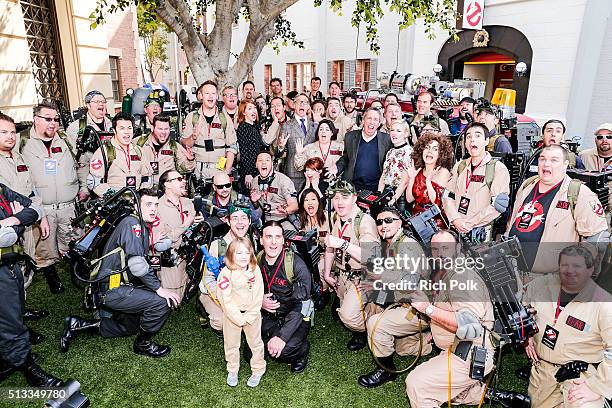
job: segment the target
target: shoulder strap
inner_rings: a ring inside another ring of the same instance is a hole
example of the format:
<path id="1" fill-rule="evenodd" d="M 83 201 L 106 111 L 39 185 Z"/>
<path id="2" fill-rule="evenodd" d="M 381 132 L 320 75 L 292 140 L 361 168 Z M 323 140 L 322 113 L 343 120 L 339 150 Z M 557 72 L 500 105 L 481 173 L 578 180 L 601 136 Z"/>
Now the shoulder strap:
<path id="1" fill-rule="evenodd" d="M 65 142 L 73 159 L 75 163 L 75 165 L 79 165 L 77 160 L 75 152 L 74 154 L 74 149 L 66 134 L 62 131 L 58 131 L 57 133 L 60 138 Z"/>
<path id="2" fill-rule="evenodd" d="M 459 176 L 464 170 L 467 166 L 468 162 L 468 159 L 464 159 L 459 162 L 457 170 L 457 176 Z"/>
<path id="3" fill-rule="evenodd" d="M 125 258 L 125 253 L 122 247 L 118 245 L 118 247 L 100 257 L 89 262 L 90 267 L 93 266 L 92 272 L 90 274 L 90 279 L 94 279 L 97 275 L 101 266 L 101 261 L 106 258 L 112 255 L 119 253 L 120 259 L 121 270 L 125 269 L 126 265 Z M 126 282 L 130 281 L 129 280 L 126 271 L 123 271 L 123 277 Z"/>
<path id="4" fill-rule="evenodd" d="M 29 139 L 30 135 L 31 125 L 20 132 L 20 136 L 19 153 L 21 154 L 26 144 Z"/>
<path id="5" fill-rule="evenodd" d="M 295 278 L 294 271 L 294 254 L 292 250 L 288 249 L 285 254 L 284 263 L 284 267 L 287 278 L 289 282 L 289 283 L 293 283 Z"/>
<path id="6" fill-rule="evenodd" d="M 194 114 L 192 118 L 192 127 L 194 127 L 195 128 L 198 122 L 200 117 L 199 110 L 199 109 L 195 111 L 194 110 Z"/>
<path id="7" fill-rule="evenodd" d="M 110 141 L 106 141 L 104 145 L 106 152 L 107 164 L 107 168 L 105 173 L 107 173 L 116 157 L 116 150 L 115 148 Z"/>
<path id="8" fill-rule="evenodd" d="M 79 119 L 79 125 L 78 136 L 82 136 L 87 125 L 87 114 Z"/>
<path id="9" fill-rule="evenodd" d="M 570 208 L 573 217 L 578 198 L 579 193 L 582 183 L 576 179 L 572 179 L 569 184 L 568 189 L 567 195 Z"/>
<path id="10" fill-rule="evenodd" d="M 219 111 L 219 117 L 224 133 L 225 133 L 227 126 L 227 118 L 223 111 Z"/>
<path id="11" fill-rule="evenodd" d="M 575 169 L 576 167 L 577 161 L 576 154 L 573 152 L 569 151 L 568 154 L 569 163 L 568 167 L 571 169 Z"/>
<path id="12" fill-rule="evenodd" d="M 139 137 L 136 143 L 137 146 L 142 147 L 145 145 L 148 140 L 149 137 L 144 135 L 140 136 L 142 137 Z"/>
<path id="13" fill-rule="evenodd" d="M 227 243 L 224 238 L 221 238 L 218 244 L 218 256 L 219 258 L 223 256 L 224 257 L 227 251 L 227 247 L 228 247 Z"/>
<path id="14" fill-rule="evenodd" d="M 490 152 L 494 152 L 495 144 L 498 138 L 503 135 L 497 134 L 491 137 L 490 138 L 489 144 L 487 145 L 486 150 Z"/>
<path id="15" fill-rule="evenodd" d="M 485 169 L 485 181 L 489 190 L 490 190 L 494 179 L 495 173 L 495 171 L 496 163 L 500 160 L 496 159 L 492 159 L 486 164 Z"/>
<path id="16" fill-rule="evenodd" d="M 186 173 L 185 169 L 182 169 L 179 163 L 178 158 L 178 148 L 177 143 L 174 139 L 170 139 L 169 141 L 169 145 L 171 150 L 173 154 L 174 164 L 175 168 L 178 172 L 182 174 Z"/>
<path id="17" fill-rule="evenodd" d="M 354 229 L 355 235 L 358 241 L 360 240 L 360 227 L 361 221 L 363 217 L 364 213 L 361 211 L 359 211 L 355 218 L 354 223 Z"/>

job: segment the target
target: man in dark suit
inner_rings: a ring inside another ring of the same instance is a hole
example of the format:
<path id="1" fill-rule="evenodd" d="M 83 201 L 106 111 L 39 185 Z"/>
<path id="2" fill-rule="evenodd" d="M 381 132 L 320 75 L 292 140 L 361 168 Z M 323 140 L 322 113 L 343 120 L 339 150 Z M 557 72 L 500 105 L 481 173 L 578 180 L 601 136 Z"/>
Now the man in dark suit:
<path id="1" fill-rule="evenodd" d="M 279 147 L 286 149 L 286 153 L 282 172 L 290 178 L 294 183 L 296 190 L 300 190 L 305 181 L 305 177 L 303 171 L 298 171 L 294 165 L 294 160 L 296 153 L 296 140 L 301 140 L 304 146 L 314 142 L 317 125 L 308 116 L 310 109 L 310 104 L 307 94 L 301 93 L 295 99 L 295 114 L 293 118 L 288 120 L 281 128 L 278 137 Z"/>
<path id="2" fill-rule="evenodd" d="M 382 121 L 382 116 L 379 110 L 370 108 L 364 113 L 363 120 L 363 128 L 347 133 L 344 140 L 345 146 L 343 155 L 336 164 L 338 173 L 343 172 L 342 178 L 352 183 L 357 190 L 366 190 L 377 191 L 378 183 L 381 176 L 387 151 L 392 147 L 392 143 L 388 134 L 378 130 L 379 126 Z"/>

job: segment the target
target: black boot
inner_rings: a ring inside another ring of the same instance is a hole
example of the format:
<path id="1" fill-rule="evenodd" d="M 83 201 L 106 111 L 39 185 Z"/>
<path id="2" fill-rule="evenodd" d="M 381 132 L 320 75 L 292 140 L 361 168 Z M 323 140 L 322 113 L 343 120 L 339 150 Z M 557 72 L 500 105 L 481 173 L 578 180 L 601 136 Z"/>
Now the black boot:
<path id="1" fill-rule="evenodd" d="M 532 366 L 529 364 L 522 366 L 515 370 L 515 375 L 520 379 L 525 381 L 529 381 Z"/>
<path id="2" fill-rule="evenodd" d="M 488 389 L 486 395 L 486 401 L 498 402 L 503 406 L 507 408 L 531 408 L 531 398 L 527 395 L 512 391 L 507 391 L 495 389 Z"/>
<path id="3" fill-rule="evenodd" d="M 156 343 L 152 340 L 154 333 L 147 332 L 141 329 L 138 334 L 134 342 L 133 349 L 134 353 L 156 358 L 164 357 L 169 354 L 171 350 L 169 346 L 160 345 Z"/>
<path id="4" fill-rule="evenodd" d="M 1 382 L 10 376 L 13 372 L 17 370 L 17 367 L 14 366 L 10 364 L 6 361 L 4 359 L 0 358 L 0 382 Z M 37 354 L 35 353 L 31 353 L 31 357 L 34 362 L 38 363 L 39 358 Z"/>
<path id="5" fill-rule="evenodd" d="M 37 332 L 30 328 L 28 328 L 30 343 L 33 345 L 37 345 L 42 343 L 46 338 L 47 337 L 42 334 Z"/>
<path id="6" fill-rule="evenodd" d="M 55 268 L 55 265 L 51 265 L 40 269 L 45 277 L 49 288 L 52 294 L 58 294 L 64 292 L 65 289 Z"/>
<path id="7" fill-rule="evenodd" d="M 292 372 L 297 374 L 303 372 L 306 368 L 308 364 L 308 352 L 305 356 L 298 360 L 292 363 L 291 364 L 291 370 Z"/>
<path id="8" fill-rule="evenodd" d="M 27 381 L 30 386 L 37 387 L 59 387 L 63 385 L 63 381 L 46 372 L 38 365 L 30 353 L 25 363 L 21 366 L 19 368 L 24 374 Z"/>
<path id="9" fill-rule="evenodd" d="M 24 313 L 23 316 L 23 320 L 26 321 L 35 321 L 40 320 L 48 316 L 49 312 L 46 310 L 42 309 L 38 310 L 26 308 Z"/>
<path id="10" fill-rule="evenodd" d="M 99 331 L 100 320 L 90 320 L 84 319 L 74 316 L 69 316 L 65 318 L 63 331 L 60 340 L 59 347 L 61 352 L 67 352 L 72 341 L 76 337 L 77 333 L 82 331 L 95 333 Z"/>
<path id="11" fill-rule="evenodd" d="M 353 336 L 352 337 L 347 344 L 347 348 L 351 351 L 357 351 L 365 347 L 367 343 L 367 333 L 365 332 L 353 332 Z"/>
<path id="12" fill-rule="evenodd" d="M 395 379 L 397 375 L 390 372 L 380 367 L 378 367 L 367 374 L 363 375 L 358 378 L 358 384 L 366 388 L 375 388 Z M 393 360 L 393 355 L 385 357 L 379 357 L 378 360 L 380 364 L 390 370 L 395 371 L 396 369 Z"/>

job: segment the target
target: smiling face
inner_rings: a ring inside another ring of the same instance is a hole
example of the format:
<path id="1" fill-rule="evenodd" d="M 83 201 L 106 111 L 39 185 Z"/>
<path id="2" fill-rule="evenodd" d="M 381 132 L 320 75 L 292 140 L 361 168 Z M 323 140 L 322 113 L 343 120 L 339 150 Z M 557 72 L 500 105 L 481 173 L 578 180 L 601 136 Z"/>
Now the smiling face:
<path id="1" fill-rule="evenodd" d="M 313 182 L 317 182 L 320 180 L 321 172 L 322 171 L 311 167 L 306 167 L 304 171 L 304 174 L 307 180 L 309 180 L 312 184 Z"/>
<path id="2" fill-rule="evenodd" d="M 547 124 L 545 129 L 543 131 L 543 142 L 544 146 L 559 145 L 564 139 L 564 132 L 562 124 L 553 122 Z"/>
<path id="3" fill-rule="evenodd" d="M 237 107 L 238 98 L 237 97 L 237 90 L 234 88 L 226 88 L 223 92 L 222 98 L 225 107 L 228 111 L 233 112 Z"/>
<path id="4" fill-rule="evenodd" d="M 316 216 L 317 212 L 319 208 L 319 200 L 317 194 L 313 192 L 310 192 L 305 196 L 304 201 L 304 209 L 308 216 L 312 217 Z"/>
<path id="5" fill-rule="evenodd" d="M 311 91 L 313 94 L 319 91 L 321 83 L 321 81 L 313 78 L 311 81 L 310 85 L 311 87 Z"/>
<path id="6" fill-rule="evenodd" d="M 273 167 L 272 157 L 267 153 L 261 153 L 257 156 L 256 163 L 256 167 L 258 171 L 261 178 L 265 178 L 269 176 L 272 171 Z"/>
<path id="7" fill-rule="evenodd" d="M 238 244 L 238 245 L 234 252 L 233 263 L 239 268 L 244 270 L 248 269 L 251 257 L 251 253 L 248 247 L 242 244 Z"/>
<path id="8" fill-rule="evenodd" d="M 558 148 L 544 149 L 541 153 L 538 160 L 538 174 L 541 184 L 548 186 L 556 185 L 565 175 L 569 161 L 565 160 L 562 146 Z"/>
<path id="9" fill-rule="evenodd" d="M 152 123 L 154 117 L 162 112 L 162 109 L 158 102 L 153 102 L 144 108 L 144 110 L 146 115 L 149 123 Z"/>
<path id="10" fill-rule="evenodd" d="M 278 81 L 272 81 L 270 85 L 271 91 L 273 95 L 281 95 L 282 93 L 282 84 Z"/>
<path id="11" fill-rule="evenodd" d="M 50 139 L 54 137 L 59 128 L 60 119 L 57 110 L 43 107 L 38 114 L 34 116 L 34 125 L 36 133 L 41 137 Z"/>
<path id="12" fill-rule="evenodd" d="M 356 105 L 356 102 L 354 98 L 352 97 L 348 97 L 348 96 L 344 98 L 343 105 L 346 113 L 348 114 L 352 113 L 355 109 Z"/>
<path id="13" fill-rule="evenodd" d="M 342 219 L 348 217 L 353 209 L 356 202 L 357 196 L 353 194 L 346 194 L 338 192 L 332 197 L 332 204 L 339 217 Z"/>
<path id="14" fill-rule="evenodd" d="M 166 182 L 165 180 L 164 186 L 165 192 L 175 196 L 187 196 L 186 187 L 186 180 L 179 172 L 173 171 L 168 175 Z"/>
<path id="15" fill-rule="evenodd" d="M 472 127 L 467 130 L 465 143 L 468 151 L 471 157 L 480 157 L 485 154 L 485 149 L 488 143 L 488 138 L 484 137 L 486 136 L 483 129 L 477 126 L 476 127 Z"/>
<path id="16" fill-rule="evenodd" d="M 435 140 L 431 140 L 425 147 L 422 154 L 425 165 L 434 165 L 434 167 L 437 162 L 439 157 L 439 143 Z"/>
<path id="17" fill-rule="evenodd" d="M 230 229 L 232 233 L 235 237 L 245 237 L 248 232 L 250 224 L 250 217 L 243 211 L 234 211 L 229 217 L 229 221 Z"/>
<path id="18" fill-rule="evenodd" d="M 218 196 L 223 199 L 230 197 L 232 189 L 230 177 L 226 173 L 220 172 L 213 177 L 213 189 Z"/>
<path id="19" fill-rule="evenodd" d="M 252 99 L 254 95 L 255 91 L 255 87 L 252 84 L 248 83 L 243 86 L 243 98 L 246 99 Z"/>
<path id="20" fill-rule="evenodd" d="M 118 120 L 116 126 L 114 130 L 115 134 L 115 139 L 117 143 L 124 147 L 128 146 L 132 142 L 133 134 L 133 126 L 131 121 L 127 120 Z"/>
<path id="21" fill-rule="evenodd" d="M 16 127 L 14 123 L 4 120 L 0 120 L 0 150 L 6 152 L 10 152 L 16 144 Z"/>
<path id="22" fill-rule="evenodd" d="M 387 126 L 389 127 L 392 122 L 396 120 L 398 120 L 402 118 L 402 111 L 400 106 L 395 104 L 391 105 L 388 105 L 385 109 L 384 116 L 386 123 Z"/>
<path id="23" fill-rule="evenodd" d="M 600 129 L 595 135 L 595 141 L 598 153 L 600 155 L 604 157 L 609 157 L 612 153 L 612 131 L 605 129 Z"/>
<path id="24" fill-rule="evenodd" d="M 156 140 L 158 145 L 164 145 L 168 140 L 170 133 L 170 126 L 169 122 L 160 121 L 158 120 L 155 125 L 152 131 L 153 138 Z"/>
<path id="25" fill-rule="evenodd" d="M 418 96 L 417 101 L 417 113 L 420 115 L 425 116 L 430 114 L 431 110 L 432 101 L 431 100 L 431 95 L 427 93 L 423 93 Z"/>
<path id="26" fill-rule="evenodd" d="M 204 108 L 209 109 L 209 110 L 214 108 L 218 98 L 217 88 L 211 84 L 207 84 L 202 87 L 198 93 L 197 97 L 203 104 Z"/>
<path id="27" fill-rule="evenodd" d="M 474 114 L 473 110 L 474 108 L 474 104 L 467 101 L 463 101 L 460 105 L 459 110 L 459 114 L 461 119 L 466 119 L 466 114 L 469 113 L 473 118 Z"/>
<path id="28" fill-rule="evenodd" d="M 272 258 L 276 258 L 281 253 L 284 244 L 283 229 L 277 226 L 269 226 L 263 229 L 262 234 L 261 241 L 266 257 Z"/>
<path id="29" fill-rule="evenodd" d="M 89 115 L 97 122 L 102 121 L 105 116 L 107 112 L 106 99 L 103 95 L 95 95 L 90 102 L 86 104 Z"/>
<path id="30" fill-rule="evenodd" d="M 331 97 L 335 97 L 339 98 L 341 94 L 341 90 L 339 86 L 338 85 L 334 83 L 335 84 L 331 84 L 329 88 L 329 96 Z"/>
<path id="31" fill-rule="evenodd" d="M 380 114 L 374 110 L 370 110 L 364 115 L 363 122 L 363 131 L 366 136 L 370 137 L 376 134 L 377 130 L 380 125 Z"/>
<path id="32" fill-rule="evenodd" d="M 380 237 L 384 239 L 389 239 L 395 236 L 401 227 L 403 222 L 393 213 L 389 211 L 383 211 L 377 215 L 377 229 Z M 391 221 L 391 224 L 384 221 Z"/>
<path id="33" fill-rule="evenodd" d="M 328 102 L 327 113 L 328 117 L 333 121 L 337 119 L 341 112 L 341 109 L 339 101 L 335 100 L 331 100 Z"/>
<path id="34" fill-rule="evenodd" d="M 559 265 L 559 271 L 562 288 L 567 292 L 572 294 L 579 293 L 587 284 L 593 273 L 593 267 L 588 268 L 584 257 L 579 255 L 570 255 L 564 254 L 560 256 Z"/>
<path id="35" fill-rule="evenodd" d="M 405 124 L 398 122 L 393 122 L 391 126 L 389 134 L 392 142 L 395 147 L 400 146 L 406 143 L 408 134 L 406 128 Z"/>
<path id="36" fill-rule="evenodd" d="M 459 254 L 459 245 L 451 234 L 447 232 L 440 232 L 435 234 L 432 238 L 431 243 L 431 250 L 432 258 L 437 260 L 441 260 L 443 262 L 436 262 L 436 265 L 440 264 L 444 265 L 446 260 L 452 260 L 456 258 Z"/>

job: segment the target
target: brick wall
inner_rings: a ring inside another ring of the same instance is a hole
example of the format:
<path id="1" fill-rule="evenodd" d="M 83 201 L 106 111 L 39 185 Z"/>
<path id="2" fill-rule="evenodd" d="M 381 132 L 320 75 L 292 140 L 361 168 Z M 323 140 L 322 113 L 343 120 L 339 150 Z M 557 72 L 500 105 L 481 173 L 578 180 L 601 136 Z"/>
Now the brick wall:
<path id="1" fill-rule="evenodd" d="M 109 50 L 109 55 L 119 57 L 120 83 L 121 81 L 120 93 L 123 94 L 127 88 L 135 88 L 142 85 L 142 74 L 140 68 L 139 46 L 135 7 L 133 6 L 123 12 L 120 12 L 110 15 L 106 24 Z"/>

